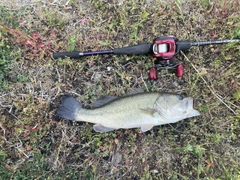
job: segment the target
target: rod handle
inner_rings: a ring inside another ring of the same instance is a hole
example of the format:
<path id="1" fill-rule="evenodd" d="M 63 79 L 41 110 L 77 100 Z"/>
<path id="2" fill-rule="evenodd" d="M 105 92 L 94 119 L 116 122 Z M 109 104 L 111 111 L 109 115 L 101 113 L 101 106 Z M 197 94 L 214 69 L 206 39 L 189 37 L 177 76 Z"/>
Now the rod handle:
<path id="1" fill-rule="evenodd" d="M 70 58 L 78 58 L 82 56 L 79 51 L 75 51 L 73 52 L 61 52 L 53 53 L 53 57 L 54 59 L 63 58 L 69 57 Z"/>
<path id="2" fill-rule="evenodd" d="M 113 49 L 113 53 L 117 55 L 132 55 L 136 54 L 134 55 L 141 54 L 147 54 L 151 53 L 152 49 L 152 44 L 138 44 L 140 45 L 135 45 L 126 47 Z"/>
<path id="3" fill-rule="evenodd" d="M 186 41 L 177 41 L 176 43 L 178 51 L 179 52 L 181 50 L 187 50 L 191 48 L 191 42 L 188 40 L 184 40 Z"/>

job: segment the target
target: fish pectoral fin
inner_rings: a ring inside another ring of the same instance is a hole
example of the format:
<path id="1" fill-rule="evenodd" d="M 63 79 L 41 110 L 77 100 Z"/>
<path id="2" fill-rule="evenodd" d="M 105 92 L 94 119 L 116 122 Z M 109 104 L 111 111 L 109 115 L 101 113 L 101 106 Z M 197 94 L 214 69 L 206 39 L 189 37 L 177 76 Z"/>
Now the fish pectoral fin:
<path id="1" fill-rule="evenodd" d="M 94 131 L 102 133 L 111 131 L 115 130 L 115 128 L 111 128 L 103 126 L 100 124 L 97 124 L 93 125 L 93 127 Z"/>
<path id="2" fill-rule="evenodd" d="M 150 108 L 145 108 L 147 109 L 141 109 L 143 112 L 149 115 L 154 116 L 154 114 L 156 111 L 155 110 Z"/>
<path id="3" fill-rule="evenodd" d="M 145 132 L 151 129 L 153 129 L 151 128 L 155 125 L 151 124 L 147 124 L 142 126 L 141 127 L 141 132 Z"/>

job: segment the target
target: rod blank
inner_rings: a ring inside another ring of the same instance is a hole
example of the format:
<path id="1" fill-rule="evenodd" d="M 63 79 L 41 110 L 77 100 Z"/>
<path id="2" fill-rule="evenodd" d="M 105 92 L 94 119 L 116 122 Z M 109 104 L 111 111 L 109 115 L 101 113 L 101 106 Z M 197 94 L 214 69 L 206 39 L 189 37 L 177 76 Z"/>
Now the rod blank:
<path id="1" fill-rule="evenodd" d="M 201 46 L 205 45 L 218 44 L 229 43 L 240 42 L 240 39 L 234 39 L 230 40 L 220 40 L 206 41 L 195 42 L 191 42 L 191 46 Z"/>

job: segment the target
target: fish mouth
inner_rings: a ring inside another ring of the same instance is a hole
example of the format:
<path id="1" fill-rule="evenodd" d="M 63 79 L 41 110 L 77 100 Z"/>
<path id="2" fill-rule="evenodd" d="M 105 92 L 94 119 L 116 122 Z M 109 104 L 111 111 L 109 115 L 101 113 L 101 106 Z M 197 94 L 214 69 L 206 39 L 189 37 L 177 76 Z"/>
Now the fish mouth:
<path id="1" fill-rule="evenodd" d="M 182 104 L 183 106 L 183 108 L 187 110 L 187 108 L 189 112 L 187 116 L 188 117 L 192 117 L 201 115 L 200 114 L 200 113 L 199 111 L 194 109 L 194 104 L 193 99 L 192 97 L 188 97 L 184 99 L 186 101 Z"/>
<path id="2" fill-rule="evenodd" d="M 201 115 L 199 111 L 194 109 L 192 109 L 188 115 L 188 117 L 200 116 Z"/>

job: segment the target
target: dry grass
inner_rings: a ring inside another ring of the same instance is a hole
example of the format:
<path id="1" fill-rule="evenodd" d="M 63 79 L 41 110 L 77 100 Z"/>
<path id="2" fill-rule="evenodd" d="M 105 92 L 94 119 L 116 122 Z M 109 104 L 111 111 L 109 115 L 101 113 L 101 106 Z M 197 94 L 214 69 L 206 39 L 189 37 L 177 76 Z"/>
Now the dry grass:
<path id="1" fill-rule="evenodd" d="M 104 56 L 88 57 L 75 60 L 66 59 L 58 60 L 51 59 L 52 52 L 78 50 L 87 51 L 114 48 L 152 41 L 156 37 L 164 35 L 176 35 L 180 40 L 189 39 L 193 41 L 235 38 L 239 37 L 240 33 L 239 2 L 234 0 L 208 1 L 204 0 L 187 2 L 181 1 L 168 2 L 153 0 L 143 0 L 135 1 L 127 0 L 117 1 L 113 0 L 103 1 L 92 0 L 86 1 L 73 0 L 51 1 L 25 1 L 26 5 L 17 1 L 9 0 L 1 3 L 0 30 L 2 40 L 1 53 L 7 54 L 5 71 L 0 76 L 1 89 L 0 94 L 0 176 L 4 179 L 238 179 L 240 167 L 240 132 L 239 127 L 240 107 L 240 84 L 239 63 L 240 49 L 239 44 L 231 44 L 205 47 L 201 48 L 195 47 L 185 54 L 181 54 L 177 57 L 185 63 L 185 77 L 178 78 L 168 70 L 159 70 L 157 81 L 149 81 L 147 72 L 152 63 L 152 57 L 146 56 Z M 139 129 L 122 130 L 101 134 L 93 132 L 91 124 L 72 122 L 55 117 L 54 113 L 64 92 L 70 92 L 87 106 L 98 97 L 109 95 L 122 95 L 134 88 L 141 88 L 147 91 L 164 91 L 178 93 L 194 97 L 196 109 L 202 112 L 202 117 L 188 119 L 175 124 L 156 127 L 146 134 L 139 134 Z"/>

